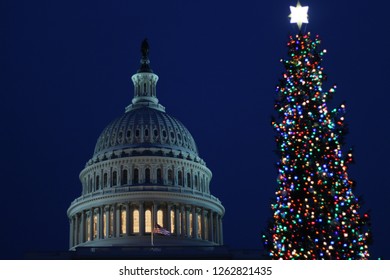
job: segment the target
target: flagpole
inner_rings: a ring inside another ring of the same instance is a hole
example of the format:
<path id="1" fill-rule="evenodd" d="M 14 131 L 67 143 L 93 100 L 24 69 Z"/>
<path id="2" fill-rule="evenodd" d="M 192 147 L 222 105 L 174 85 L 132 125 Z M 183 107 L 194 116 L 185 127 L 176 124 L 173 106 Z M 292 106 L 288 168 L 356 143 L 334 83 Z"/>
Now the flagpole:
<path id="1" fill-rule="evenodd" d="M 151 231 L 151 246 L 154 246 L 154 205 L 152 205 L 152 217 L 151 222 L 152 220 Z"/>
<path id="2" fill-rule="evenodd" d="M 154 242 L 153 238 L 154 234 L 152 229 L 151 236 L 151 246 L 154 246 L 154 243 L 153 240 Z"/>

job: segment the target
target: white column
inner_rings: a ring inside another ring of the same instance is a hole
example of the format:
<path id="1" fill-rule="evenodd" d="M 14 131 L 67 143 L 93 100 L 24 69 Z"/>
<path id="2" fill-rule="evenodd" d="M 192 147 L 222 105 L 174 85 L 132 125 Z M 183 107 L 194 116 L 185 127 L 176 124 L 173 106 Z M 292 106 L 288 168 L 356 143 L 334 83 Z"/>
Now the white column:
<path id="1" fill-rule="evenodd" d="M 134 234 L 134 227 L 133 212 L 135 208 L 135 205 L 131 203 L 129 203 L 129 234 Z"/>
<path id="2" fill-rule="evenodd" d="M 98 239 L 103 239 L 104 237 L 104 208 L 102 205 L 99 209 L 98 227 Z"/>
<path id="3" fill-rule="evenodd" d="M 220 226 L 219 224 L 220 232 L 220 245 L 223 245 L 223 230 L 222 217 L 220 216 L 219 222 Z"/>
<path id="4" fill-rule="evenodd" d="M 121 218 L 120 215 L 121 214 L 120 211 L 121 209 L 120 205 L 116 205 L 115 212 L 114 221 L 115 219 L 115 231 L 114 229 L 115 233 L 114 236 L 117 237 L 121 236 L 120 235 L 120 225 L 121 227 L 120 218 Z"/>
<path id="5" fill-rule="evenodd" d="M 162 179 L 163 186 L 164 185 L 168 185 L 168 167 L 164 164 L 161 169 Z"/>
<path id="6" fill-rule="evenodd" d="M 194 183 L 193 170 L 191 168 L 190 172 L 190 175 L 191 189 L 194 190 Z"/>
<path id="7" fill-rule="evenodd" d="M 150 179 L 151 184 L 157 184 L 157 165 L 153 164 L 152 164 L 150 168 L 151 170 L 150 169 L 150 174 L 151 178 Z M 154 132 L 150 130 L 150 135 Z"/>
<path id="8" fill-rule="evenodd" d="M 106 206 L 105 210 L 106 216 L 106 228 L 105 230 L 106 234 L 106 238 L 108 238 L 110 234 L 110 206 Z"/>
<path id="9" fill-rule="evenodd" d="M 103 188 L 103 176 L 104 172 L 103 169 L 101 169 L 100 174 L 99 185 L 100 185 L 99 187 L 101 191 Z M 101 215 L 102 217 L 103 213 L 101 210 Z"/>
<path id="10" fill-rule="evenodd" d="M 121 165 L 117 173 L 118 173 L 117 176 L 117 186 L 122 186 L 122 178 L 123 166 Z M 125 134 L 123 137 L 125 138 Z"/>
<path id="11" fill-rule="evenodd" d="M 165 216 L 166 217 L 165 221 L 166 219 L 166 228 L 170 233 L 171 231 L 171 211 L 172 205 L 168 203 L 166 209 L 168 210 L 166 210 L 167 212 Z"/>
<path id="12" fill-rule="evenodd" d="M 202 208 L 201 213 L 201 239 L 204 240 L 206 239 L 205 236 L 205 210 L 206 209 Z"/>
<path id="13" fill-rule="evenodd" d="M 72 248 L 74 244 L 74 217 L 71 217 L 69 220 L 70 231 L 69 240 L 69 248 Z"/>
<path id="14" fill-rule="evenodd" d="M 92 189 L 91 187 L 92 192 L 95 192 L 96 188 L 95 186 L 96 182 L 96 172 L 93 172 L 92 179 Z"/>
<path id="15" fill-rule="evenodd" d="M 80 243 L 79 240 L 80 240 L 79 237 L 79 230 L 80 232 L 79 225 L 79 218 L 77 213 L 74 215 L 75 219 L 75 227 L 74 244 L 75 246 L 79 244 Z"/>
<path id="16" fill-rule="evenodd" d="M 132 218 L 130 218 L 131 210 L 130 212 L 131 207 L 130 204 L 127 203 L 125 208 L 126 210 L 126 235 L 129 236 L 131 231 L 132 231 L 132 222 L 131 224 Z"/>
<path id="17" fill-rule="evenodd" d="M 192 225 L 193 223 L 192 228 L 193 228 L 192 237 L 196 239 L 198 238 L 198 223 L 197 219 L 198 215 L 197 214 L 197 210 L 195 206 L 192 206 Z"/>
<path id="18" fill-rule="evenodd" d="M 152 209 L 151 208 L 152 212 L 152 217 L 151 232 L 153 232 L 155 225 L 157 222 L 157 216 L 158 206 L 156 202 L 153 202 Z"/>
<path id="19" fill-rule="evenodd" d="M 180 235 L 181 231 L 181 225 L 180 220 L 181 216 L 179 208 L 179 205 L 176 205 L 175 214 L 175 226 L 176 236 L 178 237 Z"/>
<path id="20" fill-rule="evenodd" d="M 129 165 L 128 168 L 128 181 L 127 181 L 131 187 L 133 184 L 133 173 L 134 165 Z"/>
<path id="21" fill-rule="evenodd" d="M 94 224 L 94 216 L 96 213 L 96 219 L 97 217 L 96 224 L 96 238 L 94 232 L 93 235 L 94 239 L 99 239 L 100 230 L 99 226 L 100 228 L 100 213 L 99 208 L 94 208 L 92 219 L 92 224 Z"/>
<path id="22" fill-rule="evenodd" d="M 172 186 L 177 186 L 178 184 L 177 171 L 175 167 L 173 165 L 172 167 L 172 172 L 173 176 L 172 181 L 173 179 L 172 184 Z"/>
<path id="23" fill-rule="evenodd" d="M 213 212 L 214 211 L 210 210 L 209 217 L 210 217 L 209 222 L 209 240 L 212 242 L 214 242 L 214 227 L 213 216 Z"/>
<path id="24" fill-rule="evenodd" d="M 93 239 L 93 212 L 94 214 L 93 210 L 94 211 L 92 207 L 89 212 L 89 222 L 90 220 L 89 229 L 89 240 L 92 241 Z"/>
<path id="25" fill-rule="evenodd" d="M 216 213 L 215 221 L 216 233 L 216 243 L 220 244 L 220 233 L 219 220 L 220 216 Z"/>
<path id="26" fill-rule="evenodd" d="M 112 166 L 107 172 L 107 185 L 110 189 L 112 186 Z"/>
<path id="27" fill-rule="evenodd" d="M 189 214 L 190 209 L 189 207 L 185 207 L 186 219 L 186 236 L 189 237 L 190 237 L 191 233 L 190 217 L 190 212 Z"/>
<path id="28" fill-rule="evenodd" d="M 108 236 L 111 238 L 115 236 L 115 205 L 110 205 L 109 212 L 108 220 L 109 225 L 109 229 Z M 114 218 L 112 219 L 111 220 L 111 215 Z"/>
<path id="29" fill-rule="evenodd" d="M 84 243 L 85 241 L 85 225 L 86 227 L 85 218 L 85 214 L 83 210 L 81 213 L 81 222 L 80 239 L 80 243 Z"/>
<path id="30" fill-rule="evenodd" d="M 185 233 L 185 228 L 186 214 L 184 205 L 181 205 L 181 236 L 184 237 L 185 237 L 186 231 Z"/>
<path id="31" fill-rule="evenodd" d="M 145 215 L 144 206 L 143 202 L 140 202 L 139 205 L 139 216 L 140 226 L 139 224 L 140 228 L 140 235 L 145 235 Z"/>
<path id="32" fill-rule="evenodd" d="M 139 178 L 138 183 L 141 184 L 145 184 L 145 165 L 141 165 L 138 169 L 139 174 Z"/>

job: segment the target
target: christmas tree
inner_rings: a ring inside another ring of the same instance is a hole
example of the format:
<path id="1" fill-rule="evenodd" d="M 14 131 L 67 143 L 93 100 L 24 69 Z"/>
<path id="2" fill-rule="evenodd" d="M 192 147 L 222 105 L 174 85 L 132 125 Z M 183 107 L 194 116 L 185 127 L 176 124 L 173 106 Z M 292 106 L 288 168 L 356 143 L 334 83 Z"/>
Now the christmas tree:
<path id="1" fill-rule="evenodd" d="M 309 32 L 303 35 L 300 31 L 298 35 L 290 36 L 287 44 L 289 57 L 281 60 L 286 70 L 276 89 L 278 96 L 275 105 L 279 117 L 271 122 L 276 131 L 277 154 L 281 157 L 277 164 L 278 170 L 276 197 L 271 206 L 273 214 L 267 233 L 263 235 L 269 256 L 273 259 L 365 259 L 369 257 L 368 246 L 369 234 L 367 214 L 359 215 L 360 201 L 353 193 L 355 182 L 348 177 L 347 166 L 353 161 L 351 149 L 345 153 L 342 148 L 347 127 L 344 122 L 345 104 L 331 110 L 327 108 L 327 103 L 335 92 L 336 86 L 331 87 L 327 92 L 322 87 L 326 78 L 321 65 L 322 58 L 326 51 L 321 49 L 319 36 L 312 38 Z M 306 21 L 295 21 L 299 25 Z"/>

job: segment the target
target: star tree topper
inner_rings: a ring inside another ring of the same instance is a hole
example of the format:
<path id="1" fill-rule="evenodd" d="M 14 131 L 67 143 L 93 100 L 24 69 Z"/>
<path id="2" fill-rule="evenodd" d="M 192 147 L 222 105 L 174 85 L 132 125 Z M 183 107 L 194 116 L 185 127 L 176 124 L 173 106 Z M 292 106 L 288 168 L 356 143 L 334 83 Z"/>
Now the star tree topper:
<path id="1" fill-rule="evenodd" d="M 308 23 L 308 6 L 306 6 L 302 7 L 299 1 L 298 2 L 296 7 L 290 6 L 291 15 L 290 13 L 289 17 L 291 18 L 290 23 L 297 23 L 297 24 L 300 30 L 301 29 L 302 23 Z"/>

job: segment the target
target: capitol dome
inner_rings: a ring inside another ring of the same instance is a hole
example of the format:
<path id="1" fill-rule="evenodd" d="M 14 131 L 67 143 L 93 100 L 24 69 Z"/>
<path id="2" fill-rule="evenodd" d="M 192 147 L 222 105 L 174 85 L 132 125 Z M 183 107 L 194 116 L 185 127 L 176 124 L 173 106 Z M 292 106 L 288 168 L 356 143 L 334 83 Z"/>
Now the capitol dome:
<path id="1" fill-rule="evenodd" d="M 185 126 L 181 122 L 162 111 L 147 107 L 129 111 L 109 124 L 103 131 L 98 139 L 95 149 L 94 156 L 103 155 L 119 149 L 134 148 L 143 148 L 148 149 L 152 148 L 157 149 L 165 148 L 180 152 L 183 154 L 187 154 L 193 157 L 197 157 L 198 153 L 196 145 L 192 136 Z"/>
<path id="2" fill-rule="evenodd" d="M 149 47 L 146 40 L 141 45 L 142 56 L 139 70 L 132 77 L 134 88 L 134 96 L 130 105 L 126 107 L 124 114 L 113 121 L 103 129 L 96 143 L 94 153 L 80 174 L 82 189 L 81 195 L 72 202 L 67 212 L 70 224 L 70 251 L 79 247 L 124 246 L 214 246 L 223 244 L 222 218 L 225 210 L 218 198 L 212 195 L 210 191 L 211 172 L 199 155 L 194 139 L 186 127 L 178 120 L 165 112 L 165 107 L 159 103 L 156 94 L 157 75 L 153 73 L 148 56 Z"/>

